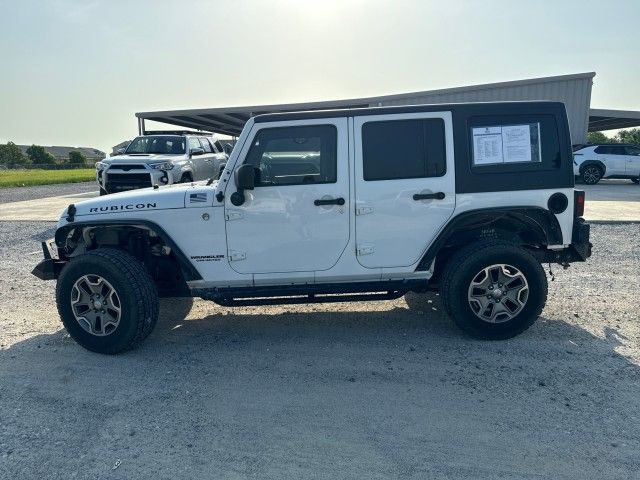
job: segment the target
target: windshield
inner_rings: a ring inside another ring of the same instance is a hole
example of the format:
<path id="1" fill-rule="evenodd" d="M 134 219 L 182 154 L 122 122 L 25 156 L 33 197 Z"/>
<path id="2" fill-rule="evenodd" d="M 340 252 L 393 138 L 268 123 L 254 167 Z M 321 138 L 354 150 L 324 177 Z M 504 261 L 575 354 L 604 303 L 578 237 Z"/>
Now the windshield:
<path id="1" fill-rule="evenodd" d="M 127 154 L 160 154 L 177 155 L 185 153 L 185 141 L 184 137 L 178 136 L 148 136 L 138 137 L 133 140 L 127 148 L 125 152 Z"/>

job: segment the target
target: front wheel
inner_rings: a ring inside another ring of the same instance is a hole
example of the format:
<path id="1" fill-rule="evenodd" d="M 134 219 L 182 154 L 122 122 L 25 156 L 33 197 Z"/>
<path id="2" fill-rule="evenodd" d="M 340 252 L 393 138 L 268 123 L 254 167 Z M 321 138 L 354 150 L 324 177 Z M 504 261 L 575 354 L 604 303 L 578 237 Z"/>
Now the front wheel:
<path id="1" fill-rule="evenodd" d="M 158 316 L 158 297 L 155 284 L 145 267 L 138 259 L 121 250 L 104 248 L 91 251 L 75 258 L 63 268 L 57 283 L 56 296 L 58 310 L 62 321 L 70 336 L 83 347 L 91 351 L 108 354 L 115 354 L 134 347 L 150 334 L 156 324 Z"/>
<path id="2" fill-rule="evenodd" d="M 593 185 L 598 183 L 601 179 L 603 174 L 602 169 L 595 165 L 590 165 L 585 167 L 582 171 L 581 176 L 583 182 L 588 185 Z"/>
<path id="3" fill-rule="evenodd" d="M 442 296 L 444 307 L 456 324 L 463 330 L 475 338 L 491 340 L 499 340 L 514 337 L 529 328 L 539 316 L 545 304 L 547 296 L 547 281 L 545 273 L 540 264 L 530 253 L 514 244 L 497 241 L 490 241 L 473 244 L 463 249 L 451 258 L 442 274 Z"/>

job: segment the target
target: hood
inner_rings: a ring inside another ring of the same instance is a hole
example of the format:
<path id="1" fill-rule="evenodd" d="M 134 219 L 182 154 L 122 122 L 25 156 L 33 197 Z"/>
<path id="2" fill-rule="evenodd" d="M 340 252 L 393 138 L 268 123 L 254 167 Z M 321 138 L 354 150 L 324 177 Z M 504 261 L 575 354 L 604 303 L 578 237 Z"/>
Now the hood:
<path id="1" fill-rule="evenodd" d="M 203 182 L 187 184 L 177 184 L 159 187 L 134 190 L 97 197 L 72 204 L 75 208 L 74 222 L 108 219 L 145 219 L 145 212 L 158 210 L 175 209 L 194 207 L 209 207 L 213 205 L 215 190 L 217 185 L 217 181 L 208 186 Z M 68 223 L 67 218 L 69 207 L 63 212 L 58 226 Z"/>
<path id="2" fill-rule="evenodd" d="M 142 163 L 172 160 L 176 160 L 181 158 L 186 155 L 150 154 L 136 154 L 134 155 L 120 155 L 112 157 L 106 158 L 103 162 L 108 164 L 119 163 Z"/>

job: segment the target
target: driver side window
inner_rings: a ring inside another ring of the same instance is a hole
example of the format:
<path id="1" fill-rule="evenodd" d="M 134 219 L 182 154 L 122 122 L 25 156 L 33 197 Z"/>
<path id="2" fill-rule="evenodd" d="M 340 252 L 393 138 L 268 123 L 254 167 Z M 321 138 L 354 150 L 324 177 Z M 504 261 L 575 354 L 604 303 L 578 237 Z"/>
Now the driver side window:
<path id="1" fill-rule="evenodd" d="M 256 135 L 244 163 L 253 165 L 256 170 L 256 177 L 255 186 L 275 186 L 313 184 L 333 183 L 337 182 L 337 129 L 332 125 L 317 125 L 311 126 L 268 128 L 260 130 Z"/>

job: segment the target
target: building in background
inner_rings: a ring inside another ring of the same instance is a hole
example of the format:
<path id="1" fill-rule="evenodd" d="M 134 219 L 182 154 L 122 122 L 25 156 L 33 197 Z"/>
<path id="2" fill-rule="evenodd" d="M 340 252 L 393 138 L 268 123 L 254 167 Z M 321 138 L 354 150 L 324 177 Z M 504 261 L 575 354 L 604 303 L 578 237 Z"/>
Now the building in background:
<path id="1" fill-rule="evenodd" d="M 640 126 L 640 112 L 591 108 L 591 94 L 595 72 L 575 74 L 442 89 L 355 99 L 289 104 L 162 111 L 137 113 L 140 134 L 145 131 L 145 121 L 150 120 L 194 129 L 220 133 L 231 136 L 238 136 L 248 118 L 258 114 L 288 111 L 319 110 L 338 108 L 350 108 L 420 104 L 437 104 L 471 102 L 520 101 L 542 100 L 563 102 L 566 107 L 573 144 L 586 143 L 587 132 Z"/>

